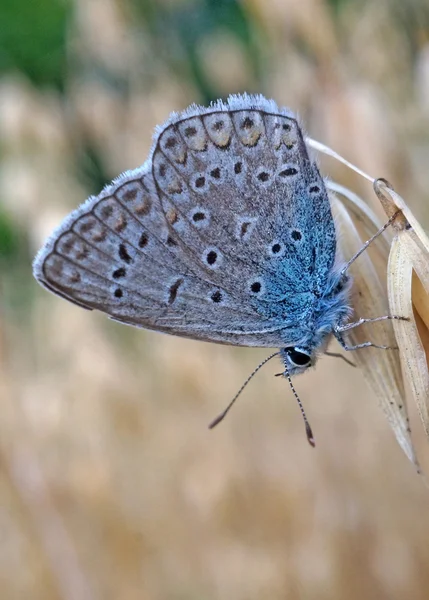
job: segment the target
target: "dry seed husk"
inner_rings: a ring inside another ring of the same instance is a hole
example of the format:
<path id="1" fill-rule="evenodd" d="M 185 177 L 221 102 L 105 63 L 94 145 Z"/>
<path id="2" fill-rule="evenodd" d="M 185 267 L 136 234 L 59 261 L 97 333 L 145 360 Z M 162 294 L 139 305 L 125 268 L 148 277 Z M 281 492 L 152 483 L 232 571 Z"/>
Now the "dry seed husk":
<path id="1" fill-rule="evenodd" d="M 410 317 L 410 322 L 396 321 L 393 324 L 397 341 L 399 347 L 404 373 L 410 387 L 411 393 L 415 402 L 427 436 L 429 436 L 429 417 L 428 413 L 429 379 L 426 354 L 421 340 L 413 312 L 412 291 L 413 265 L 409 252 L 401 238 L 409 234 L 406 230 L 399 233 L 393 240 L 389 257 L 388 276 L 388 290 L 390 309 L 394 314 L 399 314 Z M 420 303 L 424 303 L 421 296 Z"/>

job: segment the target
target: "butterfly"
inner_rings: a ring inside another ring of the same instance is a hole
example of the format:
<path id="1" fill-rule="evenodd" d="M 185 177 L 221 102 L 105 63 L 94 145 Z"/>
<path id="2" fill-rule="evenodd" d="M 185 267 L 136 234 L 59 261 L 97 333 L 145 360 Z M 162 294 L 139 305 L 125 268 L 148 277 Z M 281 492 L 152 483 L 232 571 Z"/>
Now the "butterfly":
<path id="1" fill-rule="evenodd" d="M 150 156 L 140 168 L 128 170 L 66 217 L 38 253 L 33 265 L 35 278 L 47 289 L 86 309 L 100 310 L 121 323 L 194 339 L 239 346 L 278 347 L 287 378 L 313 366 L 333 335 L 349 350 L 341 334 L 355 324 L 346 324 L 351 313 L 350 294 L 352 281 L 347 272 L 348 265 L 338 254 L 337 235 L 325 183 L 309 151 L 296 117 L 288 108 L 279 108 L 273 100 L 245 94 L 230 96 L 226 102 L 218 101 L 207 108 L 195 105 L 170 116 L 166 123 L 156 129 Z"/>

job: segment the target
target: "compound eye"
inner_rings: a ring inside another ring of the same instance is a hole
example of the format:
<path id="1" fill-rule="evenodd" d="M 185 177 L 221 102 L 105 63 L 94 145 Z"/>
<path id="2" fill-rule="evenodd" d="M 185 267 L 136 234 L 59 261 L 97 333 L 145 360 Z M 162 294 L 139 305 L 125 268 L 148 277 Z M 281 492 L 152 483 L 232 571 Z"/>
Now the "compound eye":
<path id="1" fill-rule="evenodd" d="M 303 367 L 311 365 L 311 359 L 310 355 L 297 348 L 290 348 L 286 350 L 287 354 L 289 358 L 294 365 L 298 367 Z"/>

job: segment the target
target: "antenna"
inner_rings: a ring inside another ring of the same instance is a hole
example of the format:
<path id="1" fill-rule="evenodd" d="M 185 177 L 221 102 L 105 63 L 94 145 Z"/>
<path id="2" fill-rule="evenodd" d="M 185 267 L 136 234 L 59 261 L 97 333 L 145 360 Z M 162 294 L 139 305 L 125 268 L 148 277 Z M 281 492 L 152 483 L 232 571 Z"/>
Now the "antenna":
<path id="1" fill-rule="evenodd" d="M 304 408 L 300 399 L 293 385 L 288 369 L 285 364 L 285 372 L 277 374 L 277 376 L 283 375 L 287 378 L 292 391 L 298 404 L 304 421 L 307 440 L 312 447 L 315 447 L 315 442 L 311 427 L 307 418 Z"/>
<path id="2" fill-rule="evenodd" d="M 260 363 L 243 384 L 237 393 L 226 407 L 209 425 L 209 429 L 212 429 L 220 423 L 225 417 L 233 405 L 244 389 L 257 372 L 269 361 L 276 356 L 281 355 L 281 352 L 275 352 Z M 304 421 L 307 440 L 312 447 L 315 447 L 315 442 L 311 427 L 308 420 L 302 403 L 293 385 L 288 369 L 285 364 L 285 369 L 284 373 L 279 373 L 278 376 L 283 375 L 287 378 L 292 391 L 297 401 Z"/>
<path id="3" fill-rule="evenodd" d="M 218 415 L 209 425 L 209 429 L 213 429 L 217 425 L 223 420 L 233 405 L 244 389 L 257 372 L 269 361 L 276 356 L 280 355 L 280 352 L 275 352 L 262 361 L 251 374 L 243 384 L 239 390 L 228 405 L 223 412 Z"/>

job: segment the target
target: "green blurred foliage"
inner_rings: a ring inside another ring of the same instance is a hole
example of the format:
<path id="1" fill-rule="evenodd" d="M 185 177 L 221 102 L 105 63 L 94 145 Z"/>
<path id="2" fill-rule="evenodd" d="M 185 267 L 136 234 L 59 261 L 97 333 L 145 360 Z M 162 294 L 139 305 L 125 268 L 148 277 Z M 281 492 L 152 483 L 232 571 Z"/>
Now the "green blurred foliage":
<path id="1" fill-rule="evenodd" d="M 20 247 L 19 240 L 16 229 L 9 216 L 4 211 L 0 210 L 0 263 L 5 260 L 11 259 L 18 251 Z"/>
<path id="2" fill-rule="evenodd" d="M 30 269 L 32 258 L 29 246 L 27 233 L 2 208 L 0 199 L 0 286 L 1 306 L 7 313 L 9 318 L 20 322 L 21 325 L 29 320 L 30 316 L 29 308 L 34 296 L 35 289 L 31 282 Z"/>
<path id="3" fill-rule="evenodd" d="M 215 33 L 225 32 L 237 39 L 244 51 L 247 64 L 255 82 L 255 91 L 261 91 L 263 77 L 262 60 L 262 51 L 263 33 L 257 22 L 241 2 L 234 0 L 202 0 L 198 2 L 161 4 L 155 0 L 131 0 L 136 14 L 151 37 L 155 56 L 170 65 L 179 76 L 189 79 L 199 91 L 202 103 L 207 103 L 219 97 L 219 93 L 205 73 L 198 50 L 201 41 Z"/>
<path id="4" fill-rule="evenodd" d="M 63 89 L 66 76 L 66 43 L 68 19 L 70 12 L 70 6 L 67 0 L 1 0 L 0 5 L 0 74 L 10 71 L 18 71 L 26 75 L 37 86 L 53 86 L 59 89 Z"/>

